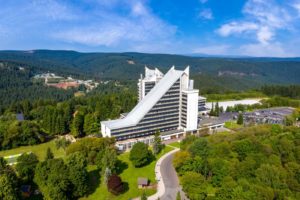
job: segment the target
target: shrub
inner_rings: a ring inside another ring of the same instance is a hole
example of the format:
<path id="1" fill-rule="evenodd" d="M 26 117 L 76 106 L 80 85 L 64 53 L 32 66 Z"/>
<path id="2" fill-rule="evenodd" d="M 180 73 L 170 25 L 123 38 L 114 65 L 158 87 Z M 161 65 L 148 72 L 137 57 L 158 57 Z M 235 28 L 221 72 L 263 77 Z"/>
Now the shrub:
<path id="1" fill-rule="evenodd" d="M 140 142 L 138 142 L 133 146 L 131 151 L 130 152 L 130 156 L 129 158 L 132 162 L 135 167 L 141 167 L 145 165 L 151 161 L 152 155 L 151 151 L 148 149 L 148 145 L 144 143 Z"/>
<path id="2" fill-rule="evenodd" d="M 108 191 L 116 195 L 117 195 L 123 192 L 123 184 L 121 178 L 117 175 L 113 174 L 115 175 L 110 176 L 108 180 L 107 185 Z"/>

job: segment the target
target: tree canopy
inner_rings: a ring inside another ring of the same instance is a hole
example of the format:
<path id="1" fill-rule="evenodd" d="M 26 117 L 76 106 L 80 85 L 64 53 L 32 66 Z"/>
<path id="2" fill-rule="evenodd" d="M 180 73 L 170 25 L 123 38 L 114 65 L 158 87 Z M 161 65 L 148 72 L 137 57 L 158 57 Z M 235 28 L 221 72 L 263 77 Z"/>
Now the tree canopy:
<path id="1" fill-rule="evenodd" d="M 300 195 L 300 181 L 299 177 L 300 165 L 300 128 L 292 127 L 282 127 L 278 125 L 263 125 L 245 128 L 234 134 L 217 134 L 205 137 L 198 138 L 193 136 L 184 139 L 181 145 L 181 151 L 175 154 L 173 162 L 175 168 L 180 176 L 181 183 L 185 192 L 191 200 L 208 199 L 213 196 L 216 199 L 284 199 L 288 198 L 295 199 L 299 199 Z"/>
<path id="2" fill-rule="evenodd" d="M 132 149 L 131 149 L 129 158 L 135 167 L 140 167 L 146 165 L 150 161 L 152 157 L 152 153 L 149 149 L 148 145 L 144 143 L 140 142 L 137 142 L 137 143 L 133 145 Z"/>

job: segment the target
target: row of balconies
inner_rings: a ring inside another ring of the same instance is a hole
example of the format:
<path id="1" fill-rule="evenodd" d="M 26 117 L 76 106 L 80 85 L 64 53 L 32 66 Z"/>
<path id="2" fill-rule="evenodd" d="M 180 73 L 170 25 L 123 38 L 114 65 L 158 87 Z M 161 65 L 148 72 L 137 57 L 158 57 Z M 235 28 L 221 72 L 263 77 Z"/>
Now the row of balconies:
<path id="1" fill-rule="evenodd" d="M 147 132 L 153 130 L 157 130 L 171 126 L 178 127 L 179 122 L 177 121 L 179 120 L 177 120 L 167 123 L 164 124 L 164 123 L 155 124 L 155 125 L 148 127 L 142 127 L 134 126 L 136 127 L 131 127 L 131 129 L 122 129 L 121 131 L 115 130 L 112 131 L 112 135 L 119 135 L 117 136 L 127 135 L 129 133 L 135 134 L 143 132 Z"/>

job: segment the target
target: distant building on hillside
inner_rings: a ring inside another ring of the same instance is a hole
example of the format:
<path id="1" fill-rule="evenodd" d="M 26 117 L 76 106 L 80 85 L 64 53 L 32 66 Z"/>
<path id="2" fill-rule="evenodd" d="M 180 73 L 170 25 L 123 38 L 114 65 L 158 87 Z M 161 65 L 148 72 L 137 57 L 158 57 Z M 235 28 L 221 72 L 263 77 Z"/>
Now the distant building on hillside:
<path id="1" fill-rule="evenodd" d="M 198 128 L 198 112 L 199 90 L 193 89 L 193 80 L 189 80 L 189 66 L 184 70 L 176 70 L 173 66 L 165 75 L 157 69 L 152 70 L 145 67 L 145 77 L 141 76 L 138 83 L 139 102 L 129 114 L 125 114 L 119 119 L 101 122 L 101 129 L 103 137 L 115 137 L 117 141 L 149 136 L 155 134 L 156 131 L 160 131 L 163 134 L 179 130 L 183 132 L 196 132 Z"/>
<path id="2" fill-rule="evenodd" d="M 66 89 L 64 90 L 71 88 L 78 88 L 80 84 L 75 81 L 71 82 L 62 82 L 54 84 L 46 84 L 49 86 L 55 87 L 61 89 Z"/>

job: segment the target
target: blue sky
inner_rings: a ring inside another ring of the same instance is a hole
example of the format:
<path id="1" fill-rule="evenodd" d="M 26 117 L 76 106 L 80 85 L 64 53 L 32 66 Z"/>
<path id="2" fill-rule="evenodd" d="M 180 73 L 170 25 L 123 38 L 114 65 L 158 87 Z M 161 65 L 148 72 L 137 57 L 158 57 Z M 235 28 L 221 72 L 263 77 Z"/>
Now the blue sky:
<path id="1" fill-rule="evenodd" d="M 121 52 L 130 51 L 164 53 L 189 54 L 195 53 L 213 55 L 237 55 L 260 56 L 291 57 L 300 56 L 300 0 L 177 0 L 65 0 L 0 0 L 0 49 L 5 50 L 58 49 L 74 50 L 86 52 Z"/>

